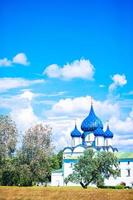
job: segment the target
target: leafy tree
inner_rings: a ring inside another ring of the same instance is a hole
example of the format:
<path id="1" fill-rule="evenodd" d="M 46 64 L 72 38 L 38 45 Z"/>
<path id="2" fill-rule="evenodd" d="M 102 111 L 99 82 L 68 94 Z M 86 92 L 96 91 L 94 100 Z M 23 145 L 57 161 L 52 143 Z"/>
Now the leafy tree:
<path id="1" fill-rule="evenodd" d="M 67 187 L 68 182 L 71 181 L 71 176 L 69 176 L 65 178 L 64 181 Z"/>
<path id="2" fill-rule="evenodd" d="M 62 150 L 60 151 L 56 154 L 53 154 L 51 157 L 51 169 L 53 170 L 54 169 L 58 169 L 62 168 L 62 163 L 63 155 L 63 151 Z"/>
<path id="3" fill-rule="evenodd" d="M 1 115 L 0 118 L 0 163 L 1 161 L 1 160 L 7 156 L 11 156 L 14 152 L 16 147 L 17 138 L 18 132 L 15 124 L 9 116 L 5 116 Z"/>
<path id="4" fill-rule="evenodd" d="M 5 161 L 2 163 L 1 174 L 1 185 L 7 185 L 11 186 L 14 185 L 18 185 L 19 181 L 19 171 L 17 165 L 16 158 L 14 157 L 9 157 L 3 160 Z"/>
<path id="5" fill-rule="evenodd" d="M 50 165 L 51 163 L 49 158 L 52 152 L 53 146 L 52 148 L 51 135 L 52 129 L 47 125 L 45 125 L 39 124 L 27 130 L 24 136 L 22 144 L 22 148 L 20 152 L 19 153 L 19 157 L 21 161 L 21 165 L 27 164 L 29 166 L 30 170 L 32 173 L 32 181 L 35 182 L 47 182 L 50 176 Z"/>
<path id="6" fill-rule="evenodd" d="M 17 138 L 18 132 L 15 124 L 9 116 L 0 115 L 0 184 L 3 185 L 14 185 L 16 181 L 17 177 L 17 173 L 15 172 L 14 161 L 14 156 L 13 156 L 16 149 Z"/>
<path id="7" fill-rule="evenodd" d="M 55 169 L 54 170 L 61 168 L 60 167 L 58 158 L 56 154 L 53 154 L 50 159 L 51 163 L 51 170 Z"/>
<path id="8" fill-rule="evenodd" d="M 19 173 L 20 171 L 19 176 L 19 184 L 17 185 L 24 186 L 31 186 L 32 184 L 32 173 L 29 166 L 26 164 L 22 165 L 21 165 L 19 169 Z"/>
<path id="9" fill-rule="evenodd" d="M 63 150 L 62 150 L 58 152 L 57 157 L 59 165 L 59 168 L 62 168 L 62 164 L 63 156 Z"/>
<path id="10" fill-rule="evenodd" d="M 114 155 L 113 153 L 109 152 L 101 151 L 103 152 L 95 152 L 91 149 L 85 151 L 83 156 L 79 157 L 79 159 L 77 163 L 75 164 L 73 174 L 69 175 L 69 180 L 73 182 L 80 183 L 83 188 L 87 188 L 87 186 L 91 183 L 95 184 L 98 186 L 103 185 L 104 183 L 104 179 L 107 178 L 107 179 L 111 176 L 115 177 L 119 175 L 119 171 L 117 159 Z"/>

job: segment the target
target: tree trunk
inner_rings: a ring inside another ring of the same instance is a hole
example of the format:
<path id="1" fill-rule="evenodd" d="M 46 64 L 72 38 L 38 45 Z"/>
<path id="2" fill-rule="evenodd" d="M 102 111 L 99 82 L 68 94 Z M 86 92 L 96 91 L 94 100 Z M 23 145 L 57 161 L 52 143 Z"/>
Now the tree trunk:
<path id="1" fill-rule="evenodd" d="M 87 189 L 88 184 L 89 183 L 85 184 L 81 182 L 80 181 L 81 186 L 85 189 Z"/>

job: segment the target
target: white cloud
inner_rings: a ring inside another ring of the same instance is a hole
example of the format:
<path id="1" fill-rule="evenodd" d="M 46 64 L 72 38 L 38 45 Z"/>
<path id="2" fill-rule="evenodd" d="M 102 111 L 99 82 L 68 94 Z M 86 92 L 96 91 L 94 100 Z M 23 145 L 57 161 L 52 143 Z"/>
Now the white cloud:
<path id="1" fill-rule="evenodd" d="M 15 122 L 17 126 L 19 131 L 23 132 L 35 124 L 40 122 L 40 119 L 35 113 L 32 105 L 33 99 L 38 95 L 33 93 L 29 90 L 28 92 L 28 90 L 18 95 L 12 96 L 10 96 L 0 97 L 0 101 L 1 101 L 0 107 L 5 108 L 9 110 L 9 113 L 11 117 Z"/>
<path id="2" fill-rule="evenodd" d="M 23 53 L 18 53 L 14 58 L 13 56 L 13 61 L 11 61 L 15 64 L 27 65 L 31 64 L 28 62 L 28 60 L 25 54 Z"/>
<path id="3" fill-rule="evenodd" d="M 31 105 L 27 105 L 26 107 L 22 108 L 17 106 L 15 109 L 14 107 L 10 113 L 11 116 L 14 121 L 16 122 L 18 129 L 22 131 L 22 132 L 26 130 L 34 125 L 39 122 L 39 119 L 35 114 Z"/>
<path id="4" fill-rule="evenodd" d="M 70 134 L 74 127 L 76 118 L 78 128 L 81 132 L 80 126 L 84 118 L 88 115 L 90 108 L 91 97 L 89 96 L 73 98 L 62 99 L 52 105 L 50 111 L 43 113 L 45 114 L 43 119 L 35 114 L 33 104 L 34 106 L 35 98 L 39 95 L 34 93 L 27 89 L 25 91 L 18 95 L 10 97 L 8 96 L 0 98 L 0 103 L 1 101 L 0 107 L 10 109 L 10 114 L 20 130 L 23 131 L 37 123 L 43 122 L 50 125 L 53 129 L 53 142 L 57 150 L 64 148 L 66 146 L 71 145 L 71 139 Z M 120 118 L 123 114 L 123 109 L 122 111 L 119 102 L 115 103 L 108 100 L 101 101 L 93 99 L 93 104 L 94 110 L 96 114 L 102 121 L 104 125 L 104 131 L 106 128 L 106 121 L 108 118 L 111 130 L 114 134 L 113 143 L 118 149 L 131 151 L 133 149 L 132 144 L 133 138 L 132 134 L 133 130 L 133 109 L 128 113 L 125 118 Z"/>
<path id="5" fill-rule="evenodd" d="M 127 85 L 127 80 L 125 75 L 124 74 L 120 75 L 121 74 L 115 74 L 112 78 L 113 82 L 109 87 L 109 91 L 111 92 L 115 90 L 116 88 L 120 86 L 121 87 L 125 85 L 126 83 Z"/>
<path id="6" fill-rule="evenodd" d="M 68 79 L 79 78 L 84 79 L 93 80 L 93 78 L 95 70 L 94 66 L 91 64 L 89 60 L 81 59 L 80 60 L 76 60 L 69 64 L 69 63 L 65 65 L 62 67 L 58 66 L 57 64 L 53 64 L 49 66 L 44 70 L 43 74 L 45 74 L 51 78 L 60 78 L 70 80 Z"/>
<path id="7" fill-rule="evenodd" d="M 2 92 L 6 91 L 10 89 L 22 87 L 26 87 L 32 85 L 32 84 L 36 84 L 43 83 L 44 81 L 43 79 L 31 80 L 29 80 L 21 78 L 0 78 L 0 92 Z"/>
<path id="8" fill-rule="evenodd" d="M 30 102 L 32 100 L 35 95 L 35 94 L 28 90 L 24 91 L 20 96 L 21 98 L 28 99 Z"/>
<path id="9" fill-rule="evenodd" d="M 4 59 L 0 59 L 0 66 L 2 66 L 7 67 L 12 65 L 12 61 L 11 61 L 6 58 L 2 58 Z"/>
<path id="10" fill-rule="evenodd" d="M 59 100 L 56 104 L 54 104 L 52 108 L 49 112 L 49 115 L 64 116 L 64 115 L 73 117 L 77 116 L 79 116 L 77 117 L 86 115 L 89 111 L 89 105 L 91 101 L 91 97 L 89 96 L 84 96 L 86 97 L 82 97 L 72 98 L 74 99 L 68 98 Z M 103 102 L 95 100 L 93 100 L 94 105 L 96 113 L 100 116 L 106 120 L 109 118 L 113 115 L 118 116 L 120 115 L 120 109 L 118 104 L 117 103 L 113 104 L 107 100 L 103 101 Z"/>
<path id="11" fill-rule="evenodd" d="M 7 58 L 0 59 L 0 66 L 4 67 L 8 67 L 13 65 L 14 64 L 18 64 L 25 65 L 25 66 L 30 64 L 30 62 L 29 62 L 25 53 L 18 53 L 17 55 L 12 58 L 12 60 L 10 60 Z"/>
<path id="12" fill-rule="evenodd" d="M 83 120 L 88 115 L 90 108 L 90 102 L 89 104 L 91 97 L 89 96 L 85 96 L 87 97 L 81 97 L 70 99 L 72 98 L 66 99 L 62 99 L 54 104 L 49 112 L 45 113 L 49 118 L 46 122 L 50 123 L 53 128 L 54 134 L 54 138 L 55 144 L 59 150 L 60 147 L 60 149 L 67 145 L 70 145 L 71 141 L 70 133 L 74 127 L 74 122 L 76 118 L 79 130 L 81 131 L 80 127 Z M 114 134 L 113 144 L 119 149 L 119 148 L 125 150 L 133 150 L 133 148 L 131 144 L 133 139 L 132 133 L 133 131 L 133 110 L 129 113 L 127 113 L 126 117 L 122 119 L 123 114 L 123 110 L 121 110 L 121 106 L 119 102 L 115 103 L 108 100 L 108 99 L 104 101 L 94 100 L 93 101 L 93 106 L 96 114 L 102 121 L 104 125 L 104 131 L 106 128 L 106 120 L 109 120 L 110 128 Z M 125 144 L 124 142 L 125 139 Z"/>

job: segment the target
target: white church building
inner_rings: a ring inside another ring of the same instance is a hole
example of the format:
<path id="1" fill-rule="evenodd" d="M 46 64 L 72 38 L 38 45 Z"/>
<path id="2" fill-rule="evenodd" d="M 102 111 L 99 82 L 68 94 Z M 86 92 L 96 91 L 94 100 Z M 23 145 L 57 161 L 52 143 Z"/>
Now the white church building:
<path id="1" fill-rule="evenodd" d="M 103 130 L 103 126 L 102 122 L 96 115 L 94 111 L 92 103 L 91 102 L 91 106 L 89 114 L 83 121 L 81 125 L 81 128 L 82 132 L 79 131 L 76 124 L 75 125 L 74 129 L 71 133 L 71 146 L 67 147 L 64 148 L 63 153 L 62 169 L 56 170 L 52 172 L 51 179 L 51 185 L 54 186 L 65 186 L 64 179 L 70 174 L 72 174 L 74 164 L 78 161 L 78 157 L 82 155 L 85 149 L 90 148 L 91 148 L 95 151 L 107 151 L 114 152 L 118 159 L 119 163 L 120 172 L 120 176 L 115 179 L 115 178 L 111 177 L 107 180 L 105 180 L 105 185 L 110 185 L 114 186 L 119 184 L 123 182 L 128 186 L 129 186 L 133 187 L 133 152 L 119 152 L 118 149 L 113 147 L 112 142 L 113 138 L 113 134 L 110 129 L 109 124 L 107 125 L 106 130 L 106 131 Z M 70 182 L 69 181 L 68 186 L 77 185 L 75 184 Z"/>

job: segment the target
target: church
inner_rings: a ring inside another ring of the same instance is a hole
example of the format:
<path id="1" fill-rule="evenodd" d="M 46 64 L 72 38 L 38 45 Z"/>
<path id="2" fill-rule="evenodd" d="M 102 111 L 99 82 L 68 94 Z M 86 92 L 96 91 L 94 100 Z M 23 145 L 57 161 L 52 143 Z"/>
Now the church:
<path id="1" fill-rule="evenodd" d="M 119 152 L 118 149 L 113 146 L 113 137 L 114 135 L 110 129 L 109 124 L 108 122 L 105 132 L 103 129 L 103 124 L 101 120 L 96 116 L 93 106 L 93 105 L 92 101 L 91 104 L 89 114 L 83 121 L 81 125 L 81 128 L 82 132 L 78 130 L 76 123 L 75 126 L 71 133 L 70 132 L 71 138 L 71 146 L 67 147 L 65 147 L 63 151 L 63 155 L 62 168 L 58 170 L 53 171 L 51 177 L 51 185 L 54 186 L 65 186 L 64 179 L 70 174 L 72 174 L 74 165 L 78 160 L 78 157 L 82 155 L 85 149 L 90 148 L 94 150 L 95 151 L 109 151 L 114 153 L 118 159 L 119 163 L 120 172 L 120 176 L 116 178 L 110 177 L 111 178 L 105 180 L 105 185 L 112 186 L 118 185 L 122 182 L 123 182 L 128 186 L 133 187 L 133 152 Z M 74 186 L 77 184 L 69 182 L 67 185 L 70 186 Z"/>

